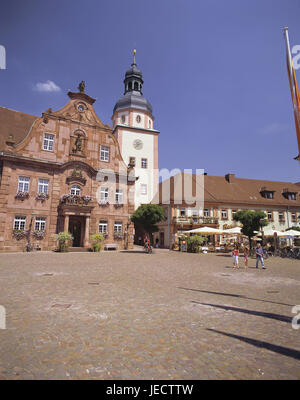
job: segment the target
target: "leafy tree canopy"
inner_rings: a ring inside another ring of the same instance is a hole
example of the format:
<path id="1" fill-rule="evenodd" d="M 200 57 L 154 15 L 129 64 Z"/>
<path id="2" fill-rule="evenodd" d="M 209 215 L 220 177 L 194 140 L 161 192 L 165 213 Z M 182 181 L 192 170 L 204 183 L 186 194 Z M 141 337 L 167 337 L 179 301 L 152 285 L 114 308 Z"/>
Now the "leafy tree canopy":
<path id="1" fill-rule="evenodd" d="M 161 206 L 153 204 L 145 204 L 138 207 L 137 209 L 131 217 L 131 221 L 140 227 L 145 231 L 150 234 L 159 230 L 156 224 L 163 220 L 164 220 L 164 210 Z"/>
<path id="2" fill-rule="evenodd" d="M 254 236 L 256 236 L 255 235 L 254 231 L 258 231 L 260 230 L 262 226 L 264 226 L 268 225 L 268 222 L 266 218 L 266 214 L 264 212 L 260 211 L 243 210 L 235 213 L 234 218 L 235 221 L 237 221 L 241 222 L 243 226 L 241 230 L 243 234 L 249 237 L 250 238 Z"/>

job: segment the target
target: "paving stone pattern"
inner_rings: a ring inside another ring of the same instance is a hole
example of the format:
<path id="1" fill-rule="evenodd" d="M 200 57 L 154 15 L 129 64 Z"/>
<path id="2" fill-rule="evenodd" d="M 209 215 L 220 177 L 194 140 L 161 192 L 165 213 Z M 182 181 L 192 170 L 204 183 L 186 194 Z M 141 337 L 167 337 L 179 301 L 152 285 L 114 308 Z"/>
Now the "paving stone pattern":
<path id="1" fill-rule="evenodd" d="M 145 254 L 138 249 L 127 252 L 76 253 L 63 254 L 48 252 L 0 254 L 0 304 L 6 308 L 6 330 L 0 329 L 0 379 L 209 379 L 300 379 L 300 330 L 292 329 L 292 307 L 300 304 L 300 261 L 276 258 L 266 260 L 267 270 L 255 269 L 255 260 L 250 260 L 248 270 L 232 268 L 231 257 L 224 255 L 183 253 L 156 250 L 154 254 Z"/>

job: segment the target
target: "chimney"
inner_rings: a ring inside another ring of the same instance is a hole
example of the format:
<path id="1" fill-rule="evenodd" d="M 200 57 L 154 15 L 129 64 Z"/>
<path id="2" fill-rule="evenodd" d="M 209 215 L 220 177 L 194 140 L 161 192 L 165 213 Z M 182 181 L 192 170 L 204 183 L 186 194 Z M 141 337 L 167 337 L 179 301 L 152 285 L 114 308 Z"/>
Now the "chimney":
<path id="1" fill-rule="evenodd" d="M 233 183 L 235 179 L 235 174 L 231 174 L 229 173 L 225 175 L 226 182 L 227 180 L 229 183 Z"/>

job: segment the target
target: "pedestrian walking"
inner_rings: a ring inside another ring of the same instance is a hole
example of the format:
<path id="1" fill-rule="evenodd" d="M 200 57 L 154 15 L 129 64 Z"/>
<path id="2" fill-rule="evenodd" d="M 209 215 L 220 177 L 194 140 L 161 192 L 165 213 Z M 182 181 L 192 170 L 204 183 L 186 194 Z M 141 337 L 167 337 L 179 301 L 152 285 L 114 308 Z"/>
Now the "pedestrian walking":
<path id="1" fill-rule="evenodd" d="M 233 267 L 236 268 L 236 267 L 239 268 L 238 262 L 239 252 L 238 245 L 235 245 L 233 252 L 232 250 L 233 263 Z"/>
<path id="2" fill-rule="evenodd" d="M 256 249 L 256 268 L 258 268 L 259 261 L 261 262 L 262 268 L 262 269 L 266 269 L 264 265 L 264 260 L 263 249 L 260 244 L 261 243 L 258 243 Z"/>

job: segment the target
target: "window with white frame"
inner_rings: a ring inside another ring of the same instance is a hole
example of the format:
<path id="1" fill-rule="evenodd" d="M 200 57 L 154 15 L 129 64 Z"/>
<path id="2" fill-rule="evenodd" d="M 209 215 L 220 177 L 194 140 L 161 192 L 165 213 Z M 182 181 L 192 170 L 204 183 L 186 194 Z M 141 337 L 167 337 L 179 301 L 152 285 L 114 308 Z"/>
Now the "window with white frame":
<path id="1" fill-rule="evenodd" d="M 291 213 L 291 221 L 293 222 L 297 222 L 297 213 Z"/>
<path id="2" fill-rule="evenodd" d="M 26 217 L 18 216 L 17 215 L 14 219 L 14 229 L 17 230 L 25 230 L 26 221 Z"/>
<path id="3" fill-rule="evenodd" d="M 116 189 L 115 196 L 115 202 L 118 204 L 122 204 L 123 202 L 123 190 L 121 189 Z"/>
<path id="4" fill-rule="evenodd" d="M 38 184 L 38 193 L 41 193 L 48 194 L 49 190 L 49 180 L 45 179 L 39 179 Z"/>
<path id="5" fill-rule="evenodd" d="M 53 134 L 49 134 L 45 133 L 44 135 L 43 146 L 43 150 L 52 151 L 53 151 L 54 147 L 54 136 Z"/>
<path id="6" fill-rule="evenodd" d="M 78 195 L 78 197 L 81 193 L 81 189 L 79 185 L 74 185 L 71 187 L 70 194 L 73 195 Z"/>
<path id="7" fill-rule="evenodd" d="M 122 222 L 116 221 L 114 224 L 114 233 L 122 233 Z"/>
<path id="8" fill-rule="evenodd" d="M 103 202 L 107 202 L 108 200 L 108 198 L 109 192 L 107 187 L 101 187 L 100 196 L 100 201 Z"/>
<path id="9" fill-rule="evenodd" d="M 289 200 L 296 200 L 296 193 L 291 192 L 287 194 L 288 201 Z"/>
<path id="10" fill-rule="evenodd" d="M 45 231 L 46 223 L 46 218 L 42 217 L 36 217 L 35 220 L 35 230 L 40 231 Z"/>
<path id="11" fill-rule="evenodd" d="M 141 184 L 141 194 L 143 195 L 147 195 L 147 184 Z"/>
<path id="12" fill-rule="evenodd" d="M 146 158 L 142 158 L 141 161 L 141 168 L 146 169 L 147 169 L 148 165 L 147 159 Z"/>
<path id="13" fill-rule="evenodd" d="M 106 221 L 99 221 L 99 233 L 106 234 L 107 234 L 108 230 L 108 222 Z"/>
<path id="14" fill-rule="evenodd" d="M 209 217 L 209 213 L 210 215 L 209 210 L 210 209 L 204 209 L 203 216 L 205 217 Z"/>
<path id="15" fill-rule="evenodd" d="M 185 208 L 181 208 L 180 211 L 180 217 L 185 217 L 186 215 L 186 209 Z"/>
<path id="16" fill-rule="evenodd" d="M 199 216 L 199 212 L 198 209 L 192 209 L 192 216 L 194 217 L 198 217 Z"/>
<path id="17" fill-rule="evenodd" d="M 29 192 L 29 186 L 30 178 L 28 177 L 19 177 L 18 186 L 18 191 L 21 192 Z"/>
<path id="18" fill-rule="evenodd" d="M 109 162 L 109 157 L 110 151 L 108 150 L 110 150 L 108 146 L 105 146 L 101 145 L 100 150 L 100 160 L 102 161 Z"/>
<path id="19" fill-rule="evenodd" d="M 236 215 L 237 210 L 233 210 L 231 211 L 232 215 L 232 219 L 234 219 L 235 213 Z"/>
<path id="20" fill-rule="evenodd" d="M 221 218 L 224 219 L 228 219 L 228 214 L 227 210 L 221 210 Z"/>

